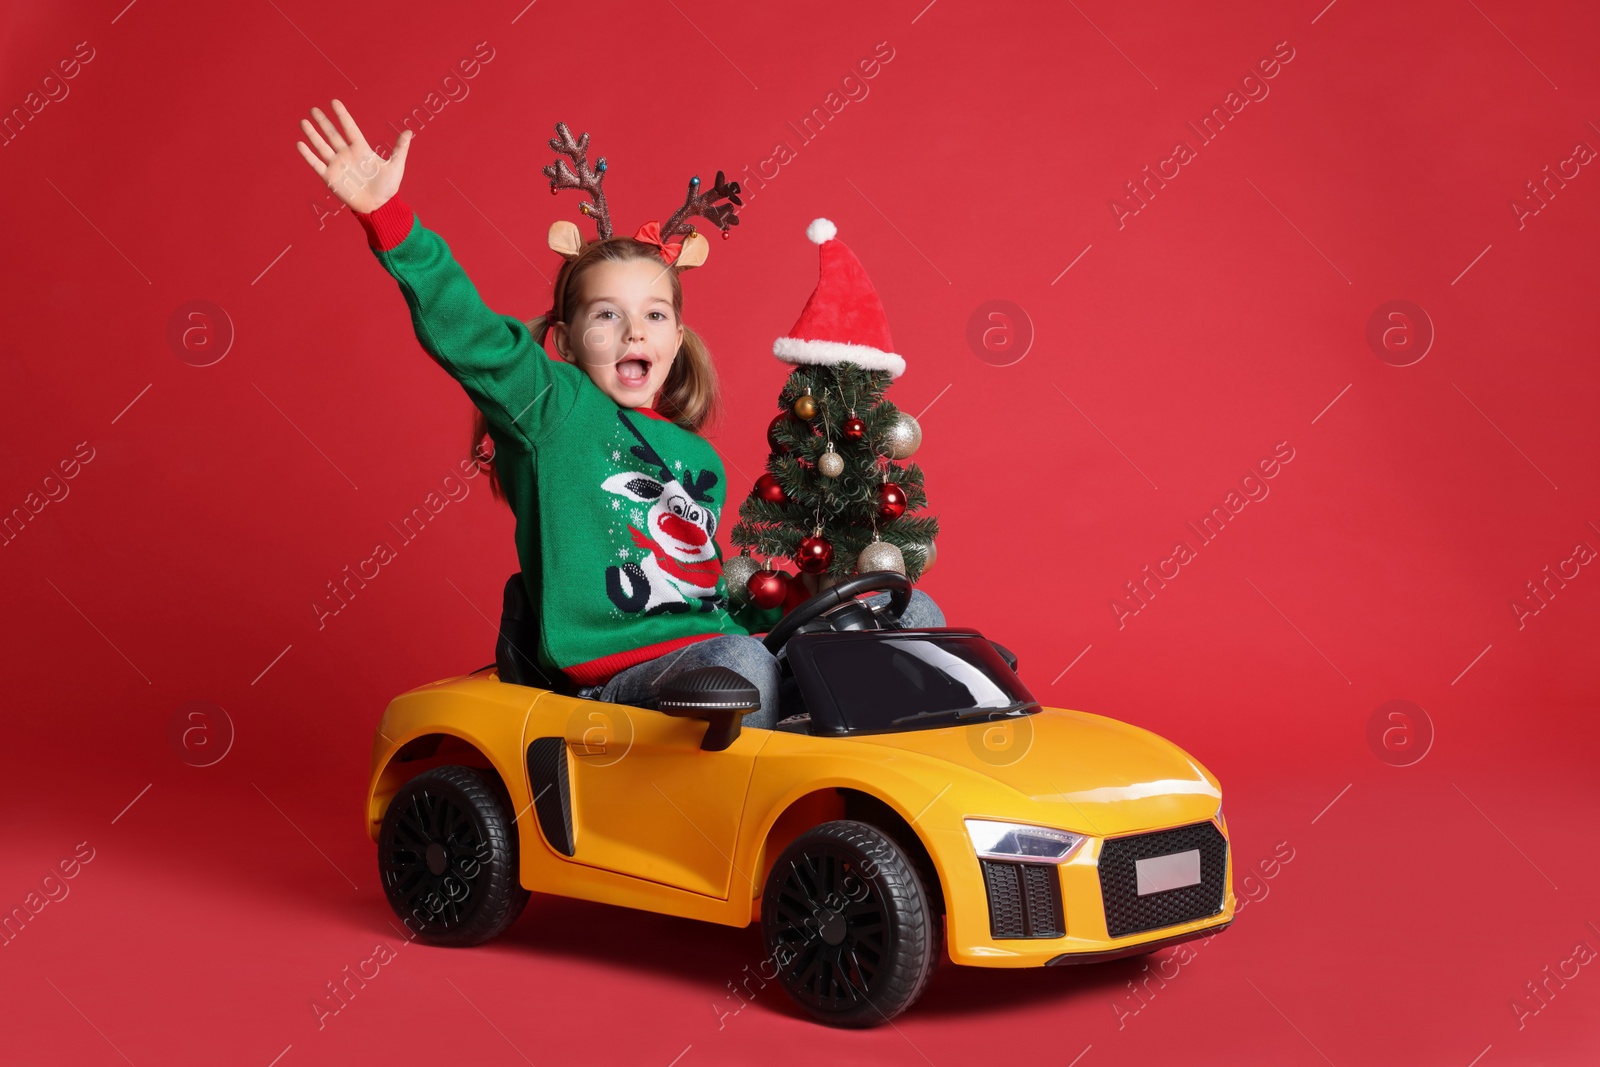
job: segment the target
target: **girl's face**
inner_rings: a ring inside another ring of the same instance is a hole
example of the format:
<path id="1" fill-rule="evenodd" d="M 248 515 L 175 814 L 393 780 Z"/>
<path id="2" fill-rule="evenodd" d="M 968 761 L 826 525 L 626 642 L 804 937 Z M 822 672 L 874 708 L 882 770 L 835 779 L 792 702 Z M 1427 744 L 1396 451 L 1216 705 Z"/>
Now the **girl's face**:
<path id="1" fill-rule="evenodd" d="M 624 408 L 653 407 L 682 341 L 683 330 L 674 311 L 669 267 L 645 258 L 622 261 L 603 261 L 586 270 L 570 320 L 553 328 L 558 353 L 565 361 L 577 363 L 610 398 Z"/>

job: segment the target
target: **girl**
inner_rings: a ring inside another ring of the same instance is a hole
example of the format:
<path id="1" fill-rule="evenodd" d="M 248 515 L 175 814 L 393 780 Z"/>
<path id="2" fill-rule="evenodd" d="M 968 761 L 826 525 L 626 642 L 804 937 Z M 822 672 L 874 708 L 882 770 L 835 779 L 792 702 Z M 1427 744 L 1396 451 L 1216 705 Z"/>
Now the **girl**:
<path id="1" fill-rule="evenodd" d="M 565 673 L 586 696 L 617 703 L 649 704 L 666 681 L 691 668 L 720 663 L 747 678 L 761 693 L 761 709 L 745 717 L 745 725 L 771 729 L 779 719 L 780 675 L 777 660 L 752 633 L 764 632 L 783 615 L 781 608 L 729 611 L 715 532 L 726 486 L 720 458 L 699 432 L 717 413 L 717 380 L 707 347 L 683 321 L 678 253 L 649 222 L 634 237 L 616 236 L 559 248 L 567 258 L 555 280 L 551 311 L 530 323 L 489 310 L 441 237 L 424 227 L 398 193 L 413 132 L 402 132 L 388 161 L 373 152 L 342 103 L 332 101 L 339 128 L 314 106 L 297 150 L 364 227 L 377 260 L 398 281 L 422 348 L 461 384 L 479 411 L 475 447 L 486 431 L 494 446 L 491 477 L 516 517 L 516 548 L 531 602 L 540 613 L 540 668 Z M 902 621 L 908 626 L 944 626 L 943 616 L 927 595 L 916 589 Z M 550 360 L 540 342 L 548 331 L 561 361 Z"/>

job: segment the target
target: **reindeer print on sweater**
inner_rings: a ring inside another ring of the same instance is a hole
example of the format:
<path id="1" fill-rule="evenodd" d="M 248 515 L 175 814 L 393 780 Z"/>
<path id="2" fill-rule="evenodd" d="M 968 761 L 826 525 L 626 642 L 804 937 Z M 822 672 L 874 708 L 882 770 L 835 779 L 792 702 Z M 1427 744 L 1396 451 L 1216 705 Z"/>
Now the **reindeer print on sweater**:
<path id="1" fill-rule="evenodd" d="M 621 407 L 616 416 L 636 442 L 627 449 L 643 468 L 626 470 L 606 477 L 600 488 L 626 502 L 619 510 L 631 515 L 626 528 L 631 544 L 617 553 L 630 559 L 605 567 L 605 590 L 612 604 L 624 613 L 656 614 L 693 611 L 708 612 L 726 605 L 718 593 L 721 565 L 714 537 L 717 521 L 716 501 L 712 493 L 720 478 L 714 470 L 685 468 L 676 475 Z"/>

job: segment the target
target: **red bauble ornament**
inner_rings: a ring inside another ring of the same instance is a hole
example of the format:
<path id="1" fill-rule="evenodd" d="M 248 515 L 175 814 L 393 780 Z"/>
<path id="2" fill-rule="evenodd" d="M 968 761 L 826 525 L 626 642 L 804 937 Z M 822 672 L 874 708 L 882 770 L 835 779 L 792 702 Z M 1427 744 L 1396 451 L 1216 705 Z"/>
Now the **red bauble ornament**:
<path id="1" fill-rule="evenodd" d="M 810 595 L 804 583 L 797 579 L 791 579 L 785 583 L 786 591 L 783 603 L 783 610 L 786 615 L 795 607 L 809 599 Z"/>
<path id="2" fill-rule="evenodd" d="M 777 453 L 785 453 L 789 451 L 788 447 L 779 442 L 776 435 L 779 426 L 790 417 L 789 412 L 782 412 L 773 418 L 766 433 L 770 451 Z"/>
<path id="3" fill-rule="evenodd" d="M 833 545 L 819 534 L 805 537 L 800 542 L 796 562 L 802 573 L 819 574 L 827 570 L 833 558 Z"/>
<path id="4" fill-rule="evenodd" d="M 764 501 L 779 505 L 787 503 L 788 498 L 772 473 L 764 473 L 757 479 L 754 489 L 754 494 Z"/>
<path id="5" fill-rule="evenodd" d="M 907 506 L 907 497 L 904 491 L 898 484 L 891 482 L 885 482 L 880 485 L 878 493 L 879 500 L 877 512 L 879 518 L 888 521 L 896 519 L 902 515 Z"/>
<path id="6" fill-rule="evenodd" d="M 786 589 L 789 584 L 787 574 L 768 568 L 755 572 L 747 582 L 747 589 L 754 604 L 763 609 L 768 609 L 784 603 Z"/>
<path id="7" fill-rule="evenodd" d="M 865 433 L 865 422 L 859 417 L 852 415 L 843 422 L 842 429 L 843 436 L 851 440 L 861 440 Z"/>

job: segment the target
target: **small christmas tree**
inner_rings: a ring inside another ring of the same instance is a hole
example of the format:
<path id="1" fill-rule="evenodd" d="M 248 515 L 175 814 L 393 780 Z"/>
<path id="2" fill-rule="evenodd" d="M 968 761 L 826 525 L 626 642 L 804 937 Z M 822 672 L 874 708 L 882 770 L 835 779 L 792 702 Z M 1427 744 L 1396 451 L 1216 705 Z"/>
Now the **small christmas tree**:
<path id="1" fill-rule="evenodd" d="M 817 219 L 807 228 L 807 237 L 821 246 L 819 283 L 795 327 L 773 347 L 778 358 L 796 364 L 779 395 L 780 412 L 768 428 L 769 455 L 765 471 L 742 506 L 731 538 L 742 554 L 723 563 L 730 596 L 736 604 L 790 608 L 800 600 L 859 572 L 897 570 L 915 582 L 934 561 L 937 518 L 911 514 L 927 506 L 922 470 L 915 464 L 899 464 L 919 448 L 922 433 L 915 419 L 884 398 L 884 392 L 905 367 L 904 359 L 894 352 L 882 306 L 863 269 L 826 219 Z M 794 561 L 804 585 L 768 564 L 763 570 L 752 555 Z"/>
<path id="2" fill-rule="evenodd" d="M 867 370 L 847 361 L 831 366 L 800 366 L 791 373 L 778 399 L 782 412 L 770 423 L 768 467 L 740 508 L 740 520 L 732 532 L 733 543 L 748 554 L 793 560 L 802 573 L 817 576 L 816 589 L 868 570 L 899 570 L 915 582 L 926 568 L 938 530 L 937 518 L 910 514 L 928 504 L 919 465 L 895 463 L 912 455 L 920 443 L 921 432 L 914 418 L 882 397 L 893 377 L 885 370 Z"/>

